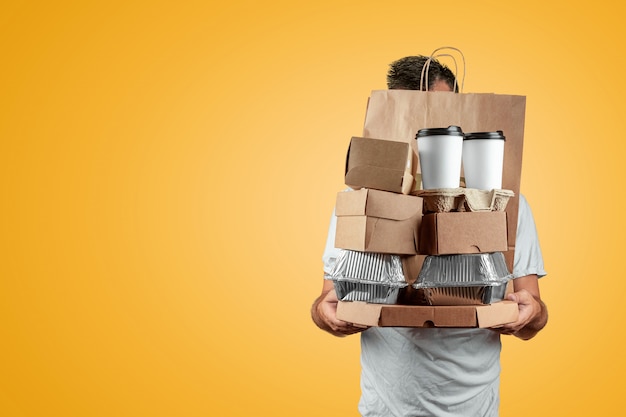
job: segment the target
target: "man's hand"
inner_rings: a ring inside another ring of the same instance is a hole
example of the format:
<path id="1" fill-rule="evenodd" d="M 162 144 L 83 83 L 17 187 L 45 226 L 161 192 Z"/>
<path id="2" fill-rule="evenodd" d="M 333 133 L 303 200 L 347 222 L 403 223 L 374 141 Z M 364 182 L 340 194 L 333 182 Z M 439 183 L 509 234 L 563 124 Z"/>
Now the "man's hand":
<path id="1" fill-rule="evenodd" d="M 516 279 L 514 285 L 515 292 L 508 294 L 506 299 L 516 302 L 519 307 L 519 316 L 517 321 L 492 329 L 502 334 L 511 334 L 524 340 L 527 340 L 533 337 L 546 325 L 548 317 L 546 306 L 540 298 L 536 274 Z"/>
<path id="2" fill-rule="evenodd" d="M 338 299 L 332 281 L 325 281 L 322 293 L 314 302 L 311 311 L 312 319 L 319 328 L 328 332 L 336 336 L 342 337 L 348 335 L 360 332 L 368 327 L 345 322 L 336 318 Z"/>

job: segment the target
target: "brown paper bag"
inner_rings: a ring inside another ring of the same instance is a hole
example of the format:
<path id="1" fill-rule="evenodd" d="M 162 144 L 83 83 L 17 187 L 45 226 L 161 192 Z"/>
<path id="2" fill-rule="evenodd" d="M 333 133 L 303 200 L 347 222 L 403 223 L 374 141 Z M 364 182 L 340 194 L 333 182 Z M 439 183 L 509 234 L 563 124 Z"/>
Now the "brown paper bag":
<path id="1" fill-rule="evenodd" d="M 403 140 L 409 143 L 417 149 L 416 133 L 423 128 L 435 128 L 453 125 L 460 126 L 464 133 L 502 130 L 506 138 L 504 156 L 504 166 L 502 188 L 514 191 L 515 195 L 507 204 L 507 226 L 509 251 L 505 253 L 509 267 L 512 271 L 516 234 L 522 159 L 526 99 L 525 96 L 475 93 L 434 92 L 411 90 L 376 90 L 371 93 L 368 104 L 365 119 L 363 137 L 370 138 Z"/>

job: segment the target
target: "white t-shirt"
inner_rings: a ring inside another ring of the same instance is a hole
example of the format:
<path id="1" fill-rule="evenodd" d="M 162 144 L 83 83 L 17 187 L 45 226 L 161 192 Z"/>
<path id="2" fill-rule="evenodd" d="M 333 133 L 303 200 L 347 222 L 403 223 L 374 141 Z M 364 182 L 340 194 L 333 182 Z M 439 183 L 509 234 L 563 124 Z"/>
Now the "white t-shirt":
<path id="1" fill-rule="evenodd" d="M 373 327 L 361 333 L 361 395 L 359 410 L 363 416 L 389 417 L 394 416 L 464 416 L 497 416 L 499 404 L 499 384 L 501 343 L 499 334 L 487 329 L 400 328 L 384 327 Z M 513 274 L 514 278 L 535 274 L 541 277 L 546 275 L 532 212 L 524 196 L 520 194 Z M 336 218 L 333 212 L 323 258 L 325 274 L 329 274 L 340 251 L 334 247 Z"/>

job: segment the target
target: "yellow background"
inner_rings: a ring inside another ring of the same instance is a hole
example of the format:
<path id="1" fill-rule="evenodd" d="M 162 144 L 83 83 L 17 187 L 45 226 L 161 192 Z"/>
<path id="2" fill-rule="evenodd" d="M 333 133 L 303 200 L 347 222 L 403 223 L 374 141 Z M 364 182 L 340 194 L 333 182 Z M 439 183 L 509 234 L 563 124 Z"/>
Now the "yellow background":
<path id="1" fill-rule="evenodd" d="M 355 416 L 359 392 L 358 337 L 336 339 L 318 330 L 310 321 L 308 308 L 322 286 L 321 257 L 336 190 L 343 188 L 342 166 L 350 136 L 360 135 L 368 92 L 385 88 L 385 73 L 391 60 L 449 45 L 462 49 L 467 61 L 466 91 L 527 95 L 527 106 L 522 191 L 532 205 L 549 274 L 540 284 L 551 314 L 549 326 L 531 342 L 505 338 L 502 359 L 502 416 L 615 415 L 622 413 L 622 378 L 626 369 L 620 335 L 624 322 L 623 202 L 624 152 L 624 6 L 618 2 L 480 1 L 414 2 L 350 1 L 262 2 L 232 0 L 223 3 L 208 1 L 13 2 L 0 10 L 1 259 L 0 264 L 0 414 L 4 416 Z"/>

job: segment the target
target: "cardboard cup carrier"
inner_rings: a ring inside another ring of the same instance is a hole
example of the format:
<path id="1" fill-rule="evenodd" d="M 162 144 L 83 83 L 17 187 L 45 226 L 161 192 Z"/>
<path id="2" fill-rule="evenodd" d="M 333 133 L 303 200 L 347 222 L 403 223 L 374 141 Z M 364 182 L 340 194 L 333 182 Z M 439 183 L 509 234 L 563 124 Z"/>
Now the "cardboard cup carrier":
<path id="1" fill-rule="evenodd" d="M 505 137 L 502 131 L 496 131 L 494 132 L 485 132 L 467 133 L 464 138 L 463 143 L 462 158 L 466 187 L 484 190 L 501 189 L 502 185 L 503 164 Z"/>
<path id="2" fill-rule="evenodd" d="M 446 128 L 430 128 L 420 129 L 416 135 L 419 159 L 421 168 L 422 184 L 422 189 L 456 188 L 460 186 L 460 180 L 464 135 L 460 127 L 456 126 L 450 126 Z"/>

